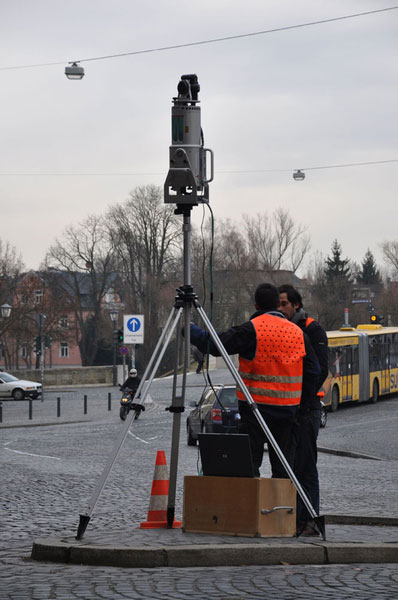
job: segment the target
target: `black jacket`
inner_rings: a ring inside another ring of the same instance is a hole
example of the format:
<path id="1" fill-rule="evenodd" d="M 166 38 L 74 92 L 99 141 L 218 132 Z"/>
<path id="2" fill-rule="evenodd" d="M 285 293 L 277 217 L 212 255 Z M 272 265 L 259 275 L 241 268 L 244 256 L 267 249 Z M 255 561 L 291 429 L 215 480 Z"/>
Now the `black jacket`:
<path id="1" fill-rule="evenodd" d="M 128 388 L 129 389 L 135 392 L 138 388 L 141 381 L 141 380 L 138 376 L 132 377 L 129 376 L 126 380 L 121 387 L 122 391 Z"/>
<path id="2" fill-rule="evenodd" d="M 308 337 L 320 365 L 320 374 L 317 383 L 317 391 L 319 390 L 326 379 L 328 375 L 328 342 L 326 333 L 322 326 L 316 321 L 312 321 L 307 327 L 306 324 L 308 314 L 302 309 L 300 309 L 291 321 L 295 323 L 303 330 Z M 316 398 L 310 403 L 312 408 L 319 407 L 319 398 Z"/>

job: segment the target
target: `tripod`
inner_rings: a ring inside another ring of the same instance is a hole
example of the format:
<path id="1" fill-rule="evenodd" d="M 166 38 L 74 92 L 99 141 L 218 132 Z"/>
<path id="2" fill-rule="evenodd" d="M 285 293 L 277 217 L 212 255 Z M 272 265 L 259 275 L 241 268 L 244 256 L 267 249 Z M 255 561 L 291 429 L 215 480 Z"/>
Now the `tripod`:
<path id="1" fill-rule="evenodd" d="M 175 503 L 181 418 L 181 414 L 184 410 L 187 375 L 190 359 L 190 328 L 192 307 L 196 310 L 207 328 L 212 341 L 223 358 L 231 374 L 256 418 L 268 441 L 274 450 L 311 516 L 319 527 L 324 540 L 326 539 L 324 517 L 318 516 L 312 505 L 270 431 L 238 372 L 217 335 L 215 330 L 199 302 L 192 285 L 191 268 L 191 212 L 194 204 L 177 204 L 176 214 L 183 214 L 184 221 L 183 228 L 184 285 L 178 289 L 174 306 L 168 317 L 166 324 L 149 361 L 135 396 L 135 400 L 138 409 L 143 405 L 157 370 L 178 324 L 183 320 L 184 334 L 184 354 L 181 392 L 177 394 L 178 358 L 181 339 L 180 331 L 176 337 L 176 360 L 173 378 L 172 403 L 167 409 L 173 414 L 172 436 L 167 514 L 167 523 L 169 528 L 173 527 L 175 511 Z M 102 473 L 90 499 L 87 510 L 80 518 L 76 540 L 82 538 L 99 497 L 134 419 L 135 412 L 131 411 L 125 421 Z"/>

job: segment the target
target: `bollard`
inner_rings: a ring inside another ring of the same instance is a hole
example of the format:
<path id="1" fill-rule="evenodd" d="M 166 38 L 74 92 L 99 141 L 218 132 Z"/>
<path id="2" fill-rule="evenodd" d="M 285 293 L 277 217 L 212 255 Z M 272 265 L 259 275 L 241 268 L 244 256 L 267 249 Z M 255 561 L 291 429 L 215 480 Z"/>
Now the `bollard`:
<path id="1" fill-rule="evenodd" d="M 61 398 L 59 397 L 57 397 L 57 417 L 60 417 L 61 415 Z"/>
<path id="2" fill-rule="evenodd" d="M 87 414 L 87 395 L 84 395 L 84 414 Z"/>
<path id="3" fill-rule="evenodd" d="M 0 402 L 0 423 L 2 423 L 2 402 Z"/>
<path id="4" fill-rule="evenodd" d="M 33 408 L 33 402 L 31 398 L 29 400 L 29 420 L 32 420 Z"/>
<path id="5" fill-rule="evenodd" d="M 111 411 L 111 393 L 108 393 L 108 411 Z"/>

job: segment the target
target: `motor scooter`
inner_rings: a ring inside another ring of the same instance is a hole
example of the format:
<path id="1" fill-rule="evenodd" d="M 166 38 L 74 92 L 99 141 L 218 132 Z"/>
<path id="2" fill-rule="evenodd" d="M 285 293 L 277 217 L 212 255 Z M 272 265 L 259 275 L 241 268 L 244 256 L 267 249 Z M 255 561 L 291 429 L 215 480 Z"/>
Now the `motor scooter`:
<path id="1" fill-rule="evenodd" d="M 141 404 L 134 402 L 134 398 L 136 391 L 129 388 L 123 388 L 119 386 L 122 393 L 120 404 L 120 418 L 124 421 L 127 417 L 130 410 L 134 410 L 135 412 L 134 420 L 137 420 L 141 412 L 145 410 L 145 407 Z"/>

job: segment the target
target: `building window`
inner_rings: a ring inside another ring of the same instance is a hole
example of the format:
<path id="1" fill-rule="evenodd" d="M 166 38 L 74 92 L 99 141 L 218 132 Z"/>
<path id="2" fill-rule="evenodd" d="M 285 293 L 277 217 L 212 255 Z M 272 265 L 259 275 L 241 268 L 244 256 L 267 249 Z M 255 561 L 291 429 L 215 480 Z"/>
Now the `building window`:
<path id="1" fill-rule="evenodd" d="M 41 290 L 35 290 L 34 295 L 34 300 L 35 304 L 40 304 L 43 300 L 43 291 Z"/>
<path id="2" fill-rule="evenodd" d="M 61 342 L 60 345 L 60 357 L 63 358 L 67 358 L 69 355 L 69 346 L 67 342 Z"/>
<path id="3" fill-rule="evenodd" d="M 68 329 L 69 327 L 69 321 L 67 316 L 61 316 L 59 320 L 59 328 L 64 329 Z"/>

